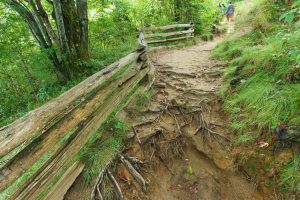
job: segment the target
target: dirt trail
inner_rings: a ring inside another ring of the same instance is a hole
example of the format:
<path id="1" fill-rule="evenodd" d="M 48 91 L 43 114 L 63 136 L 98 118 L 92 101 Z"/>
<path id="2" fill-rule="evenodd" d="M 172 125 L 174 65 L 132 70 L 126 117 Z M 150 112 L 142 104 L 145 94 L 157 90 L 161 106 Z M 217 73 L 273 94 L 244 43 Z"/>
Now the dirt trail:
<path id="1" fill-rule="evenodd" d="M 229 125 L 228 118 L 223 112 L 218 98 L 215 93 L 222 84 L 222 76 L 224 64 L 210 58 L 212 50 L 221 39 L 216 39 L 210 42 L 200 42 L 199 44 L 181 49 L 162 50 L 152 53 L 151 57 L 158 70 L 158 74 L 154 86 L 154 95 L 148 105 L 137 113 L 128 108 L 125 113 L 132 121 L 137 137 L 128 144 L 127 153 L 146 161 L 145 165 L 141 171 L 144 177 L 148 180 L 149 184 L 147 191 L 143 191 L 133 180 L 131 184 L 123 183 L 122 187 L 128 199 L 153 199 L 157 200 L 188 199 L 214 200 L 223 199 L 233 200 L 250 199 L 263 199 L 262 195 L 257 191 L 254 185 L 247 181 L 246 177 L 235 171 L 231 155 L 231 145 L 229 141 L 231 137 L 231 133 L 227 126 Z M 126 170 L 119 166 L 118 173 L 124 174 Z"/>
<path id="2" fill-rule="evenodd" d="M 148 183 L 145 191 L 135 179 L 120 162 L 116 162 L 110 167 L 120 185 L 125 197 L 130 200 L 240 200 L 265 199 L 264 194 L 257 191 L 256 185 L 247 180 L 246 176 L 241 173 L 235 168 L 234 159 L 231 155 L 232 147 L 231 139 L 233 134 L 228 127 L 230 123 L 228 117 L 223 111 L 221 103 L 216 93 L 222 84 L 222 74 L 226 63 L 221 63 L 211 58 L 211 51 L 222 39 L 218 38 L 213 41 L 199 43 L 190 47 L 159 50 L 150 54 L 151 59 L 156 67 L 158 72 L 151 92 L 152 96 L 149 102 L 142 108 L 137 106 L 139 97 L 134 100 L 121 112 L 119 117 L 126 118 L 132 125 L 132 131 L 122 153 L 135 157 L 143 161 L 143 165 L 137 164 L 133 165 Z M 69 191 L 64 199 L 89 199 L 91 191 L 83 186 L 84 181 L 81 175 Z M 101 190 L 106 199 L 110 199 L 112 188 L 106 180 Z"/>

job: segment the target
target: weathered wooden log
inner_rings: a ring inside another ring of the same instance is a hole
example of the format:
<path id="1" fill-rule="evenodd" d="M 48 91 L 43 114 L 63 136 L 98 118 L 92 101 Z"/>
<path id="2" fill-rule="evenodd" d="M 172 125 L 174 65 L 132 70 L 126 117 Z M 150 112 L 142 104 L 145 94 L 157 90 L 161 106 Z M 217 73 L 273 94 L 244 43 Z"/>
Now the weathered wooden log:
<path id="1" fill-rule="evenodd" d="M 177 28 L 190 28 L 194 26 L 191 24 L 173 24 L 175 25 L 170 25 L 158 27 L 150 27 L 140 28 L 139 30 L 140 32 L 151 31 L 163 30 L 167 30 Z"/>
<path id="2" fill-rule="evenodd" d="M 182 31 L 173 32 L 165 33 L 159 33 L 145 34 L 145 38 L 160 37 L 165 37 L 172 36 L 181 35 L 194 33 L 194 29 L 188 29 L 190 30 Z"/>
<path id="3" fill-rule="evenodd" d="M 60 179 L 56 185 L 52 188 L 44 199 L 47 200 L 53 200 L 53 199 L 57 200 L 61 200 L 65 197 L 64 196 L 72 185 L 76 179 L 82 171 L 84 167 L 84 164 L 80 162 L 77 162 L 72 165 Z"/>
<path id="4" fill-rule="evenodd" d="M 120 88 L 111 95 L 105 99 L 106 104 L 100 106 L 85 124 L 76 132 L 76 136 L 52 161 L 47 163 L 41 168 L 21 186 L 18 189 L 11 198 L 12 199 L 20 198 L 23 199 L 36 199 L 42 191 L 44 191 L 51 182 L 61 173 L 63 174 L 64 169 L 71 161 L 75 157 L 82 147 L 86 144 L 89 139 L 110 114 L 123 100 L 127 95 L 142 79 L 148 72 L 150 68 L 145 68 L 132 78 L 124 83 Z"/>
<path id="5" fill-rule="evenodd" d="M 146 182 L 139 172 L 137 171 L 136 170 L 131 164 L 128 160 L 126 160 L 124 156 L 120 154 L 120 159 L 122 163 L 123 163 L 125 167 L 133 177 L 134 177 L 144 190 L 146 190 Z"/>
<path id="6" fill-rule="evenodd" d="M 166 39 L 158 40 L 147 41 L 148 44 L 160 43 L 169 42 L 181 40 L 192 38 L 195 36 L 182 36 L 184 37 L 179 37 Z"/>
<path id="7" fill-rule="evenodd" d="M 137 59 L 142 52 L 134 52 L 112 64 L 106 68 L 95 74 L 61 95 L 42 106 L 30 112 L 23 117 L 17 120 L 11 124 L 0 129 L 0 157 L 2 157 L 20 145 L 30 143 L 34 139 L 38 137 L 69 113 L 79 104 L 83 101 L 85 95 L 91 92 L 95 89 L 102 83 L 123 67 Z M 24 149 L 25 147 L 28 145 L 24 145 Z"/>
<path id="8" fill-rule="evenodd" d="M 0 191 L 4 190 L 4 189 L 19 177 L 23 172 L 31 167 L 41 157 L 51 151 L 51 155 L 49 155 L 48 162 L 55 158 L 55 157 L 64 147 L 66 145 L 74 138 L 76 132 L 80 127 L 84 125 L 89 118 L 95 111 L 100 106 L 106 103 L 105 101 L 108 96 L 117 88 L 125 82 L 134 76 L 138 73 L 143 63 L 140 63 L 126 71 L 124 74 L 119 76 L 117 80 L 114 81 L 98 91 L 92 99 L 75 109 L 64 118 L 45 133 L 42 141 L 32 144 L 28 150 L 26 149 L 19 155 L 11 160 L 15 162 L 10 162 L 8 166 L 15 173 L 10 173 L 2 180 L 0 180 Z M 71 134 L 69 138 L 66 139 L 66 135 Z M 0 173 L 3 171 L 1 169 Z"/>
<path id="9" fill-rule="evenodd" d="M 118 183 L 110 171 L 110 170 L 107 169 L 107 171 L 106 169 L 108 177 L 112 184 L 116 193 L 118 200 L 123 200 L 125 199 L 121 189 Z"/>

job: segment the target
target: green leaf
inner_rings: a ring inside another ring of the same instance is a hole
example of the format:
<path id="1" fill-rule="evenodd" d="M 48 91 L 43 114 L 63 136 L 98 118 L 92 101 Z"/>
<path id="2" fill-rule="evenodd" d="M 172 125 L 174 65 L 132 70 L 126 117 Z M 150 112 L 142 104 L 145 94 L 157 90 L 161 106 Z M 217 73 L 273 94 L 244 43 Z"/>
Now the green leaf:
<path id="1" fill-rule="evenodd" d="M 295 17 L 294 13 L 289 12 L 289 14 L 288 12 L 285 18 L 285 21 L 288 23 L 294 22 L 293 21 Z"/>
<path id="2" fill-rule="evenodd" d="M 286 17 L 287 13 L 283 13 L 279 18 L 280 22 L 281 21 Z"/>
<path id="3" fill-rule="evenodd" d="M 193 174 L 193 170 L 191 166 L 189 165 L 187 169 L 187 173 L 191 175 Z"/>
<path id="4" fill-rule="evenodd" d="M 294 2 L 292 6 L 292 8 L 294 8 L 298 6 L 300 6 L 300 0 L 298 0 Z"/>

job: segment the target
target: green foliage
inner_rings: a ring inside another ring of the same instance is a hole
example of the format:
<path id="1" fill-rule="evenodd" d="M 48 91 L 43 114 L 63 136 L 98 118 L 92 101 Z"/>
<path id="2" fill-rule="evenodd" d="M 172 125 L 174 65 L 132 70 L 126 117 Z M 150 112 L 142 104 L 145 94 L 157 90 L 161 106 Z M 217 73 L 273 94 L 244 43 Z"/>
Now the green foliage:
<path id="1" fill-rule="evenodd" d="M 203 41 L 208 41 L 213 40 L 213 36 L 214 37 L 212 33 L 205 33 L 207 34 L 202 34 L 201 37 L 201 39 L 205 40 Z"/>
<path id="2" fill-rule="evenodd" d="M 192 166 L 189 165 L 187 168 L 187 173 L 191 175 L 193 174 L 193 171 Z"/>
<path id="3" fill-rule="evenodd" d="M 195 23 L 196 34 L 200 34 L 207 33 L 211 32 L 213 28 L 218 22 L 220 10 L 217 6 L 219 5 L 213 0 L 177 0 L 173 1 L 167 0 L 162 1 L 154 0 L 145 0 L 141 1 L 135 1 L 133 10 L 132 17 L 138 26 L 146 27 L 147 26 L 155 26 L 164 25 L 172 23 L 187 23 L 191 21 Z"/>
<path id="4" fill-rule="evenodd" d="M 235 139 L 234 142 L 238 144 L 246 144 L 253 141 L 253 136 L 252 136 L 249 134 L 240 134 L 242 135 L 238 135 Z"/>
<path id="5" fill-rule="evenodd" d="M 265 133 L 278 126 L 278 122 L 285 122 L 291 127 L 298 127 L 300 123 L 300 67 L 299 62 L 300 30 L 299 32 L 300 23 L 296 21 L 297 16 L 292 14 L 299 11 L 292 10 L 299 5 L 295 0 L 293 7 L 289 6 L 282 1 L 251 0 L 242 2 L 238 5 L 238 9 L 242 14 L 237 20 L 237 29 L 249 28 L 250 32 L 228 38 L 224 42 L 217 46 L 213 53 L 214 57 L 229 61 L 229 65 L 225 72 L 225 77 L 226 84 L 218 94 L 223 97 L 225 109 L 230 113 L 233 129 L 241 133 L 235 139 L 235 143 L 240 144 L 247 144 L 254 141 L 256 138 L 253 132 Z M 281 190 L 291 197 L 293 195 L 299 195 L 300 182 L 299 169 L 299 158 L 295 157 L 294 161 L 283 167 L 280 177 L 280 184 Z M 247 171 L 255 173 L 257 164 L 253 163 L 247 156 L 241 159 L 241 163 Z M 268 168 L 270 163 L 266 163 L 265 168 Z"/>
<path id="6" fill-rule="evenodd" d="M 295 157 L 294 160 L 285 166 L 282 169 L 280 177 L 281 177 L 280 181 L 280 185 L 282 192 L 286 193 L 287 195 L 291 195 L 290 198 L 293 195 L 300 196 L 300 157 Z"/>
<path id="7" fill-rule="evenodd" d="M 300 34 L 297 24 L 287 27 L 283 27 L 264 34 L 265 28 L 258 28 L 243 36 L 236 38 L 230 38 L 216 48 L 213 54 L 215 57 L 227 60 L 231 60 L 230 65 L 225 72 L 225 78 L 228 82 L 220 93 L 225 100 L 225 107 L 231 115 L 232 120 L 241 126 L 234 127 L 239 130 L 248 130 L 253 128 L 257 128 L 263 130 L 275 127 L 281 121 L 287 122 L 294 126 L 299 125 L 300 106 L 299 102 L 300 98 L 300 74 L 298 58 L 299 54 Z M 264 1 L 258 0 L 259 9 L 255 6 L 256 12 L 260 12 L 267 4 L 273 8 L 272 13 L 277 6 L 276 4 L 270 4 Z M 273 22 L 268 22 L 273 27 L 279 27 L 280 20 Z M 228 93 L 228 89 L 234 91 Z"/>
<path id="8" fill-rule="evenodd" d="M 145 106 L 147 102 L 149 102 L 150 99 L 152 95 L 151 94 L 149 91 L 144 91 L 146 92 L 142 92 L 137 95 L 137 99 L 136 101 L 137 107 L 141 108 Z"/>
<path id="9" fill-rule="evenodd" d="M 300 0 L 296 0 L 292 5 L 292 9 L 287 11 L 282 14 L 281 15 L 279 19 L 281 20 L 285 20 L 283 21 L 290 24 L 296 19 L 297 19 L 297 15 L 299 15 L 300 13 Z"/>

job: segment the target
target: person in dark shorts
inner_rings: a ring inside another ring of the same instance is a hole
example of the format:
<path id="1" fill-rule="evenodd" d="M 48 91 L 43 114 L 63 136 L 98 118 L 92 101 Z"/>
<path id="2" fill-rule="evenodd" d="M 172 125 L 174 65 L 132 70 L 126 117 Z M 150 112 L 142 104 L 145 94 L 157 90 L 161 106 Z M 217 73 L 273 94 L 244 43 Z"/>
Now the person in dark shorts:
<path id="1" fill-rule="evenodd" d="M 235 9 L 233 4 L 231 3 L 233 2 L 229 2 L 229 3 L 226 14 L 227 20 L 229 22 L 233 20 Z"/>

